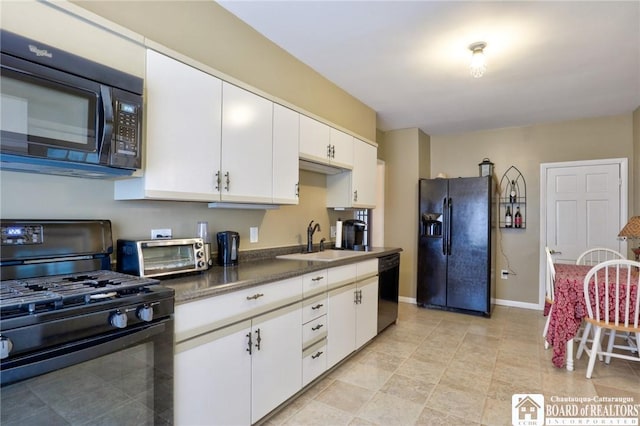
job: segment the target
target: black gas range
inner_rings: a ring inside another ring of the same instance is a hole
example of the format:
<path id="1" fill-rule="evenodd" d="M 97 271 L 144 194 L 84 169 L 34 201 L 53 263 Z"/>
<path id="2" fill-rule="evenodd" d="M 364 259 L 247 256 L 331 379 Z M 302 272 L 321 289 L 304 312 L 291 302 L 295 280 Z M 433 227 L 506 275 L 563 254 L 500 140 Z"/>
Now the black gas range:
<path id="1" fill-rule="evenodd" d="M 58 373 L 62 369 L 73 371 L 75 365 L 112 359 L 120 366 L 125 350 L 138 351 L 144 346 L 151 354 L 142 365 L 132 356 L 131 365 L 136 365 L 136 372 L 150 370 L 158 388 L 157 396 L 149 399 L 142 405 L 151 406 L 156 421 L 168 410 L 167 395 L 172 376 L 174 291 L 160 285 L 158 280 L 122 274 L 111 270 L 111 256 L 113 249 L 110 220 L 6 220 L 0 220 L 2 244 L 0 255 L 1 276 L 0 287 L 0 382 L 2 386 L 18 386 L 42 375 Z M 144 385 L 154 389 L 154 381 Z M 2 402 L 2 410 L 11 409 Z M 65 418 L 66 421 L 75 422 L 76 418 Z"/>

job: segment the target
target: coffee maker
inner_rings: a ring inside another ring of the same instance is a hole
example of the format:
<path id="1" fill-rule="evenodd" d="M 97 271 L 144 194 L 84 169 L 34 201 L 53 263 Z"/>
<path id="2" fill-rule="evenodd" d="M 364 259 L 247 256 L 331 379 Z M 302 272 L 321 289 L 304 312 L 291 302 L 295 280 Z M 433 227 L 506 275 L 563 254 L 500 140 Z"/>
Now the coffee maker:
<path id="1" fill-rule="evenodd" d="M 342 249 L 361 251 L 367 249 L 363 244 L 366 227 L 366 222 L 360 220 L 352 219 L 350 220 L 344 220 L 342 227 Z"/>
<path id="2" fill-rule="evenodd" d="M 235 265 L 238 263 L 239 235 L 236 231 L 223 231 L 217 233 L 218 253 L 218 264 L 222 266 Z"/>

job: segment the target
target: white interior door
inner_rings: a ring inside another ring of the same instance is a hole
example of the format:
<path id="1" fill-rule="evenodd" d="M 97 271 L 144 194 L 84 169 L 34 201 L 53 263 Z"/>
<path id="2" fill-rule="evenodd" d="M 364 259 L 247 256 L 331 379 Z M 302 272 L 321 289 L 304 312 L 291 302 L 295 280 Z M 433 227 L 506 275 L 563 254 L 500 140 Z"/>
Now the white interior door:
<path id="1" fill-rule="evenodd" d="M 627 219 L 627 159 L 612 159 L 577 162 L 551 163 L 541 164 L 541 243 L 540 248 L 541 270 L 541 294 L 544 298 L 544 247 L 548 246 L 552 251 L 554 261 L 573 263 L 581 253 L 590 248 L 603 247 L 626 253 L 626 246 L 617 236 Z"/>

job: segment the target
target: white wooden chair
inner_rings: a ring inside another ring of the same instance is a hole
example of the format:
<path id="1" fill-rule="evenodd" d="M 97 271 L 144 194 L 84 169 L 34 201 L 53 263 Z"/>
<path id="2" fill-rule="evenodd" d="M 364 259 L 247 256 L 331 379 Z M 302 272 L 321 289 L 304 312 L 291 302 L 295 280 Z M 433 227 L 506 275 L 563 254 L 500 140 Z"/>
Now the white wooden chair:
<path id="1" fill-rule="evenodd" d="M 546 258 L 545 293 L 545 302 L 550 304 L 546 322 L 544 327 L 542 337 L 543 335 L 545 349 L 549 349 L 549 344 L 546 338 L 548 331 L 550 320 L 554 302 L 554 291 L 555 273 L 555 269 L 549 247 L 545 247 Z"/>
<path id="2" fill-rule="evenodd" d="M 618 259 L 603 262 L 596 265 L 589 271 L 584 280 L 584 294 L 587 313 L 586 321 L 591 324 L 594 330 L 594 336 L 591 348 L 586 348 L 589 358 L 586 377 L 591 378 L 597 355 L 604 355 L 606 364 L 610 362 L 611 357 L 640 362 L 640 353 L 628 354 L 612 351 L 615 347 L 611 340 L 606 351 L 602 349 L 601 343 L 602 331 L 608 329 L 614 331 L 632 333 L 640 342 L 640 289 L 636 288 L 635 297 L 632 292 L 632 286 L 640 286 L 640 273 L 632 274 L 634 268 L 640 268 L 640 262 Z M 604 298 L 603 307 L 599 301 L 602 296 Z M 632 348 L 621 346 L 625 349 Z M 611 306 L 612 300 L 615 306 Z M 594 283 L 590 284 L 592 278 Z"/>
<path id="3" fill-rule="evenodd" d="M 608 260 L 621 259 L 625 259 L 624 255 L 614 250 L 607 248 L 600 247 L 587 250 L 580 255 L 576 261 L 576 265 L 588 265 L 593 266 Z M 592 328 L 590 323 L 586 322 L 583 328 L 578 348 L 576 352 L 576 358 L 580 359 L 584 350 L 585 350 L 587 343 L 591 341 L 590 337 L 591 337 Z M 615 331 L 610 331 L 609 340 L 609 345 L 614 343 L 616 335 Z M 603 360 L 601 356 L 599 360 Z"/>
<path id="4" fill-rule="evenodd" d="M 607 248 L 593 248 L 588 250 L 587 250 L 580 255 L 576 261 L 576 265 L 589 265 L 593 266 L 597 264 L 608 260 L 621 259 L 627 258 L 622 254 L 614 250 Z"/>

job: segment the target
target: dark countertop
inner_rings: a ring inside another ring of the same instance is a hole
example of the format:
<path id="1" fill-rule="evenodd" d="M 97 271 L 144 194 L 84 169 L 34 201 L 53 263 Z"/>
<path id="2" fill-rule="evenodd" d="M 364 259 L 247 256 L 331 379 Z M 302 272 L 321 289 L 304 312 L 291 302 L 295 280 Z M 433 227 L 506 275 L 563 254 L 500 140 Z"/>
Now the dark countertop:
<path id="1" fill-rule="evenodd" d="M 255 286 L 302 275 L 306 273 L 374 258 L 380 257 L 391 254 L 401 252 L 402 248 L 384 248 L 374 247 L 357 256 L 329 262 L 280 259 L 274 258 L 242 262 L 235 266 L 222 267 L 215 265 L 205 272 L 162 280 L 161 285 L 175 289 L 175 303 L 179 304 Z"/>

